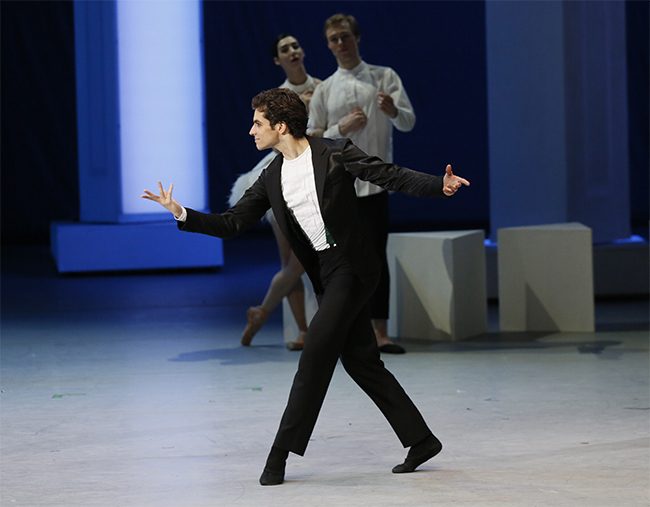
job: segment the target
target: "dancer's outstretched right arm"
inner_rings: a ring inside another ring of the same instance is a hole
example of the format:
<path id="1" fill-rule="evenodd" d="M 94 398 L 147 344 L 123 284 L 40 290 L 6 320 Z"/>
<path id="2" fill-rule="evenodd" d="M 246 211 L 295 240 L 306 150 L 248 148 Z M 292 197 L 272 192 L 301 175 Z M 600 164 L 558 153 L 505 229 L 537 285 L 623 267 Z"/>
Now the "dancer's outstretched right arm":
<path id="1" fill-rule="evenodd" d="M 224 213 L 204 213 L 181 206 L 177 201 L 172 198 L 173 184 L 169 188 L 168 192 L 164 190 L 161 182 L 158 182 L 160 196 L 145 189 L 141 197 L 158 203 L 172 213 L 176 219 L 179 229 L 188 232 L 195 232 L 227 239 L 237 236 L 257 223 L 264 215 L 270 206 L 261 177 L 244 194 L 238 202 Z"/>

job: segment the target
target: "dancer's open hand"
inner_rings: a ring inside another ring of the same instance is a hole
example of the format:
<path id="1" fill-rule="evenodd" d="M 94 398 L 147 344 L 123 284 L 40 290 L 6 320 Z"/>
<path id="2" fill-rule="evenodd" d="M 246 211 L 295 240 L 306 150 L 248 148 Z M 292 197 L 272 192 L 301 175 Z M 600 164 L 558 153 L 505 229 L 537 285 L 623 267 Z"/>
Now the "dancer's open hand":
<path id="1" fill-rule="evenodd" d="M 141 197 L 158 203 L 164 207 L 169 211 L 176 216 L 180 216 L 183 210 L 182 206 L 172 198 L 173 182 L 170 186 L 168 191 L 164 190 L 160 181 L 158 181 L 158 184 L 160 195 L 157 195 L 145 189 L 144 193 Z"/>
<path id="2" fill-rule="evenodd" d="M 470 185 L 469 181 L 461 177 L 456 176 L 452 173 L 452 169 L 451 165 L 447 165 L 446 169 L 446 173 L 443 179 L 443 193 L 448 196 L 453 196 L 462 184 L 468 186 Z"/>

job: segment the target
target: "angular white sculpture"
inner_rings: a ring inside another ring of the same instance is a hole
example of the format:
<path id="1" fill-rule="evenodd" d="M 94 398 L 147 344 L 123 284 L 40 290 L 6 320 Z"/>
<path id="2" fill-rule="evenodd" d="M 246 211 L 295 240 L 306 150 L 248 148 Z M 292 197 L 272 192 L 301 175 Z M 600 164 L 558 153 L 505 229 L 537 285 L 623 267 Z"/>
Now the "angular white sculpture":
<path id="1" fill-rule="evenodd" d="M 544 225 L 502 228 L 498 230 L 498 274 L 500 331 L 593 332 L 595 327 L 594 302 L 592 229 L 576 222 Z"/>
<path id="2" fill-rule="evenodd" d="M 484 230 L 471 230 L 467 231 L 401 233 L 389 234 L 387 253 L 391 280 L 389 336 L 393 337 L 442 341 L 458 341 L 487 332 L 487 299 Z"/>

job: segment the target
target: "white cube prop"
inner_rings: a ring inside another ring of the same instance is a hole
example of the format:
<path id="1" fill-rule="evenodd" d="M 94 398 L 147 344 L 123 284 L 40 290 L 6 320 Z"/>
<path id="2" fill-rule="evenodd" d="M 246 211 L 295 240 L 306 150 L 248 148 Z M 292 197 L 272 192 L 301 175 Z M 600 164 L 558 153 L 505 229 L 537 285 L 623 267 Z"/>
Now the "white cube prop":
<path id="1" fill-rule="evenodd" d="M 500 331 L 583 332 L 593 332 L 595 327 L 594 303 L 592 230 L 576 222 L 546 225 L 502 228 L 498 230 L 498 274 Z"/>
<path id="2" fill-rule="evenodd" d="M 458 341 L 487 332 L 487 300 L 484 231 L 480 230 L 463 231 L 403 233 L 393 233 L 389 235 L 387 252 L 391 281 L 389 336 L 398 338 L 421 339 L 440 341 Z"/>

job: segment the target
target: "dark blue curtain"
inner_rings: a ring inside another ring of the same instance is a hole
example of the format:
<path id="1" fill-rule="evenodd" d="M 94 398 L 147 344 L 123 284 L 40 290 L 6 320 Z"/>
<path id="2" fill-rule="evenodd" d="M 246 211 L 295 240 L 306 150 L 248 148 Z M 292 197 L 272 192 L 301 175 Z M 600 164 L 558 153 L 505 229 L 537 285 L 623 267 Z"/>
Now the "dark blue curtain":
<path id="1" fill-rule="evenodd" d="M 78 220 L 79 211 L 77 159 L 76 105 L 73 2 L 51 1 L 33 1 L 28 2 L 2 2 L 1 21 L 1 50 L 2 72 L 1 122 L 2 134 L 1 146 L 2 174 L 1 196 L 2 208 L 2 244 L 49 244 L 49 225 L 52 220 Z"/>

